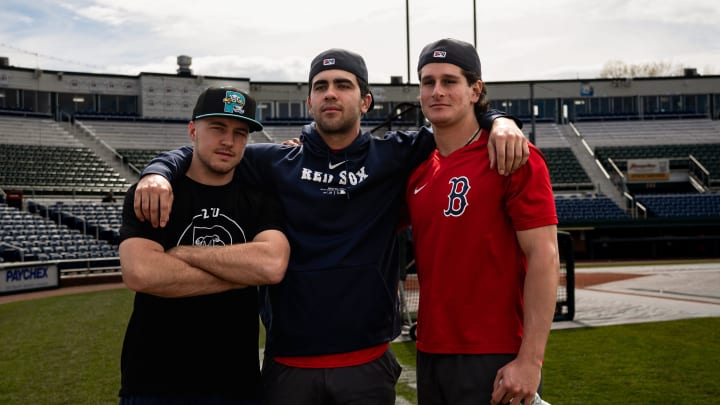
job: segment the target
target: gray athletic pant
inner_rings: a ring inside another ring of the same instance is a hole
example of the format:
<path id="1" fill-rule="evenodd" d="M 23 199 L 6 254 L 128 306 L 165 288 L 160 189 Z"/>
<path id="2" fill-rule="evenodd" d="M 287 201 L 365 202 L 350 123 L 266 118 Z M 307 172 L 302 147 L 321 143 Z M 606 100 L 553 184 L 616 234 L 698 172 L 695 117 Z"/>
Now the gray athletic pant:
<path id="1" fill-rule="evenodd" d="M 431 354 L 417 351 L 417 371 L 418 405 L 465 405 L 490 404 L 493 388 L 493 384 L 498 370 L 515 358 L 516 354 L 494 354 L 480 355 L 458 354 Z M 542 381 L 538 390 L 539 394 L 542 386 Z"/>
<path id="2" fill-rule="evenodd" d="M 266 356 L 263 363 L 262 375 L 267 405 L 395 405 L 395 385 L 401 372 L 401 367 L 389 348 L 382 356 L 371 362 L 356 366 L 318 369 L 290 367 L 278 363 Z"/>

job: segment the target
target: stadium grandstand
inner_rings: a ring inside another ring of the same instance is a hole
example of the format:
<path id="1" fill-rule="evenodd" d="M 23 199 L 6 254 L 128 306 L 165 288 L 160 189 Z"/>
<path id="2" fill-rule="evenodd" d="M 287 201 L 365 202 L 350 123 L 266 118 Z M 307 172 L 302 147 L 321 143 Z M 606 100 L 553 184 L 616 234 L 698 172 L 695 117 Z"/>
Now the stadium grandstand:
<path id="1" fill-rule="evenodd" d="M 59 272 L 65 277 L 118 272 L 117 243 L 121 207 L 119 202 L 102 202 L 102 197 L 113 193 L 120 200 L 147 162 L 160 152 L 188 144 L 187 123 L 197 95 L 210 85 L 229 85 L 248 91 L 258 100 L 257 115 L 266 129 L 252 135 L 251 142 L 280 142 L 298 136 L 301 126 L 311 121 L 306 104 L 308 83 L 257 82 L 241 77 L 204 77 L 181 72 L 174 74 L 142 73 L 136 76 L 53 71 L 13 66 L 8 63 L 0 66 L 0 261 L 3 265 L 46 261 L 59 264 Z M 570 233 L 576 260 L 609 260 L 720 257 L 720 76 L 699 76 L 690 69 L 685 77 L 562 80 L 523 82 L 486 82 L 492 106 L 510 113 L 524 121 L 523 131 L 542 151 L 549 165 L 561 229 Z M 402 83 L 394 77 L 386 83 L 370 83 L 376 105 L 362 120 L 363 129 L 379 137 L 387 130 L 412 130 L 425 123 L 417 103 L 418 85 Z"/>

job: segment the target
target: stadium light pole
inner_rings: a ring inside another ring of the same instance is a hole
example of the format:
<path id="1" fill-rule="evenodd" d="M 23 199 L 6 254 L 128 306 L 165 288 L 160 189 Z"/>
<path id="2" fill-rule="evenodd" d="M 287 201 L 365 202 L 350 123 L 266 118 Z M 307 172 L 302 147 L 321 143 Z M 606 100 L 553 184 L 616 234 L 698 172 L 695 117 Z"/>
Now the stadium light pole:
<path id="1" fill-rule="evenodd" d="M 410 39 L 409 16 L 409 0 L 405 0 L 406 22 L 406 47 L 407 69 L 407 84 L 410 85 Z"/>
<path id="2" fill-rule="evenodd" d="M 477 48 L 477 19 L 476 4 L 476 0 L 473 0 L 473 44 L 475 48 L 476 50 Z"/>
<path id="3" fill-rule="evenodd" d="M 536 128 L 535 113 L 535 102 L 534 89 L 535 85 L 533 81 L 529 82 L 530 90 L 530 106 L 531 124 L 531 128 L 529 137 L 529 141 L 534 144 L 536 144 L 536 136 L 535 132 Z"/>

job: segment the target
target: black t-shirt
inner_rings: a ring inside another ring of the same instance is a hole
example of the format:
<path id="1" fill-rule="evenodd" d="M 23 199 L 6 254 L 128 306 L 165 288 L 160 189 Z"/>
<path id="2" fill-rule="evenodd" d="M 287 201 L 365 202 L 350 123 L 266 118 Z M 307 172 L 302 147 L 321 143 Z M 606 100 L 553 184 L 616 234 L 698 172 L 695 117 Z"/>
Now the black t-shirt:
<path id="1" fill-rule="evenodd" d="M 257 398 L 260 394 L 260 381 L 258 343 L 258 295 L 256 286 L 214 294 L 184 298 L 165 298 L 136 292 L 133 311 L 126 331 L 121 360 L 122 382 L 120 395 L 194 395 L 215 394 L 241 398 Z M 153 228 L 146 222 L 138 222 L 133 210 L 134 186 L 129 189 L 125 198 L 120 239 L 140 237 L 156 241 L 167 250 L 178 245 L 214 246 L 250 242 L 259 232 L 270 229 L 282 230 L 283 218 L 280 208 L 274 199 L 255 190 L 239 186 L 235 183 L 225 186 L 204 186 L 184 176 L 173 183 L 174 199 L 172 212 L 166 228 Z"/>

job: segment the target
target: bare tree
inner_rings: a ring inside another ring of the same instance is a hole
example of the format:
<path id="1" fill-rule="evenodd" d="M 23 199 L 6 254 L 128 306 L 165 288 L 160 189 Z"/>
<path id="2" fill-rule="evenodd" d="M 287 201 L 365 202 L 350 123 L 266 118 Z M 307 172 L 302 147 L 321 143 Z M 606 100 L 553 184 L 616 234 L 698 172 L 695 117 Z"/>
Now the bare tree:
<path id="1" fill-rule="evenodd" d="M 643 77 L 678 76 L 683 75 L 683 69 L 681 65 L 673 65 L 668 62 L 649 62 L 637 64 L 628 64 L 619 60 L 611 60 L 606 63 L 600 73 L 600 78 L 623 79 Z"/>

